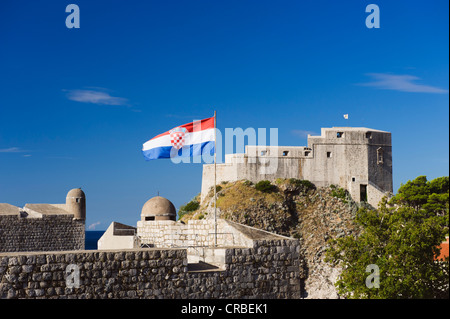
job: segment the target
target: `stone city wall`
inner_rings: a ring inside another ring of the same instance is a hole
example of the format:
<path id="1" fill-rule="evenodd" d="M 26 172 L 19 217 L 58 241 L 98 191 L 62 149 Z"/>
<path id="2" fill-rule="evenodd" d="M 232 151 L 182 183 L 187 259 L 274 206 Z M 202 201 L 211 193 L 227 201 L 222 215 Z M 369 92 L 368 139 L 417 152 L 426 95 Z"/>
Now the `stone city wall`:
<path id="1" fill-rule="evenodd" d="M 103 299 L 114 298 L 170 299 L 177 298 L 299 298 L 302 272 L 299 244 L 297 240 L 256 240 L 251 248 L 230 248 L 225 250 L 225 263 L 223 269 L 203 270 L 195 270 L 187 263 L 187 249 L 159 249 L 153 248 L 116 251 L 90 251 L 15 253 L 0 253 L 0 298 L 99 298 Z M 76 287 L 74 277 L 77 270 L 79 274 L 79 288 Z M 68 268 L 75 270 L 69 276 Z"/>
<path id="2" fill-rule="evenodd" d="M 38 218 L 32 218 L 20 217 L 20 215 L 6 215 L 0 215 L 0 252 L 40 251 L 75 250 L 84 249 L 85 245 L 85 226 L 84 221 L 77 220 L 73 220 L 73 215 L 44 215 Z"/>
<path id="3" fill-rule="evenodd" d="M 147 244 L 153 247 L 211 247 L 215 245 L 215 226 L 213 220 L 188 220 L 187 224 L 171 221 L 138 221 L 137 226 L 137 233 L 141 244 Z M 217 246 L 251 246 L 253 242 L 230 225 L 231 223 L 221 219 L 217 219 Z"/>

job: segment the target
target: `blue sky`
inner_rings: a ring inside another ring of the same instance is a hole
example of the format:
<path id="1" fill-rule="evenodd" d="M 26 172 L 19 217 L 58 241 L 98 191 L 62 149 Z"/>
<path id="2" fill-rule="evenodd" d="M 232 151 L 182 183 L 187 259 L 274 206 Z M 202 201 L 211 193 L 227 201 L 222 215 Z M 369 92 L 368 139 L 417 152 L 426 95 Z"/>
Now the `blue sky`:
<path id="1" fill-rule="evenodd" d="M 328 0 L 306 1 L 207 0 L 161 1 L 106 1 L 100 0 L 38 1 L 2 0 L 0 4 L 0 201 L 20 206 L 30 203 L 63 203 L 68 189 L 81 186 L 87 196 L 87 227 L 103 231 L 113 220 L 135 226 L 144 202 L 158 193 L 168 198 L 178 207 L 200 192 L 202 164 L 174 164 L 169 160 L 145 161 L 141 153 L 142 143 L 156 135 L 184 123 L 218 114 L 218 128 L 278 128 L 279 145 L 306 145 L 306 133 L 320 133 L 320 127 L 343 126 L 363 126 L 392 132 L 394 188 L 420 175 L 426 175 L 430 179 L 448 174 L 449 166 L 449 41 L 448 1 L 384 1 L 334 1 Z M 72 2 L 80 7 L 80 28 L 67 29 L 65 8 Z M 365 8 L 372 2 L 380 7 L 380 28 L 367 29 Z"/>

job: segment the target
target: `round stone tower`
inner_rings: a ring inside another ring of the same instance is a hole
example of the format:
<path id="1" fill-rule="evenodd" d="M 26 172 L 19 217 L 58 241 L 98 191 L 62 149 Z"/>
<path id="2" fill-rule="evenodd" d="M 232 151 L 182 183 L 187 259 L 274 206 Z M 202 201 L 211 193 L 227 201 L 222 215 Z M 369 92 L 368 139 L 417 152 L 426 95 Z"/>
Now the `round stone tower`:
<path id="1" fill-rule="evenodd" d="M 172 220 L 176 222 L 176 210 L 173 204 L 169 200 L 165 198 L 160 196 L 156 196 L 147 201 L 144 205 L 141 212 L 141 220 L 144 221 Z"/>
<path id="2" fill-rule="evenodd" d="M 73 219 L 76 220 L 85 220 L 86 216 L 86 200 L 84 192 L 80 188 L 76 188 L 69 191 L 66 198 L 66 210 L 73 214 L 74 215 Z"/>

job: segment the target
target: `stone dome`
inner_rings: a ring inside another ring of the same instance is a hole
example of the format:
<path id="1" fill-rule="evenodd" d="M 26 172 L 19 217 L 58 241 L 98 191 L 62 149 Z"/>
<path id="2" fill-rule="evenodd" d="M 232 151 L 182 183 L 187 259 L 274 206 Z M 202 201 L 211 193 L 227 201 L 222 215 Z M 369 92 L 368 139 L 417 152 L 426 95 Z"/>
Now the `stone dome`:
<path id="1" fill-rule="evenodd" d="M 147 201 L 144 205 L 141 212 L 141 221 L 162 220 L 171 220 L 176 221 L 176 210 L 174 205 L 169 200 L 165 198 L 160 196 L 156 196 Z"/>
<path id="2" fill-rule="evenodd" d="M 73 198 L 85 198 L 85 193 L 80 189 L 82 188 L 76 188 L 69 191 L 66 197 Z"/>

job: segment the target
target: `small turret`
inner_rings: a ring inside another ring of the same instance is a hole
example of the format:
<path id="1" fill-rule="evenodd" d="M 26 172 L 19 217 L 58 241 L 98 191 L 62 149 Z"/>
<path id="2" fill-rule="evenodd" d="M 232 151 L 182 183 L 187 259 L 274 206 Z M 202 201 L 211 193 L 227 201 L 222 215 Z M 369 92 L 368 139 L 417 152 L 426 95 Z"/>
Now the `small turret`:
<path id="1" fill-rule="evenodd" d="M 85 220 L 86 216 L 86 200 L 84 192 L 80 188 L 76 188 L 69 191 L 66 198 L 66 210 L 73 214 L 74 215 L 73 219 L 76 220 Z"/>

